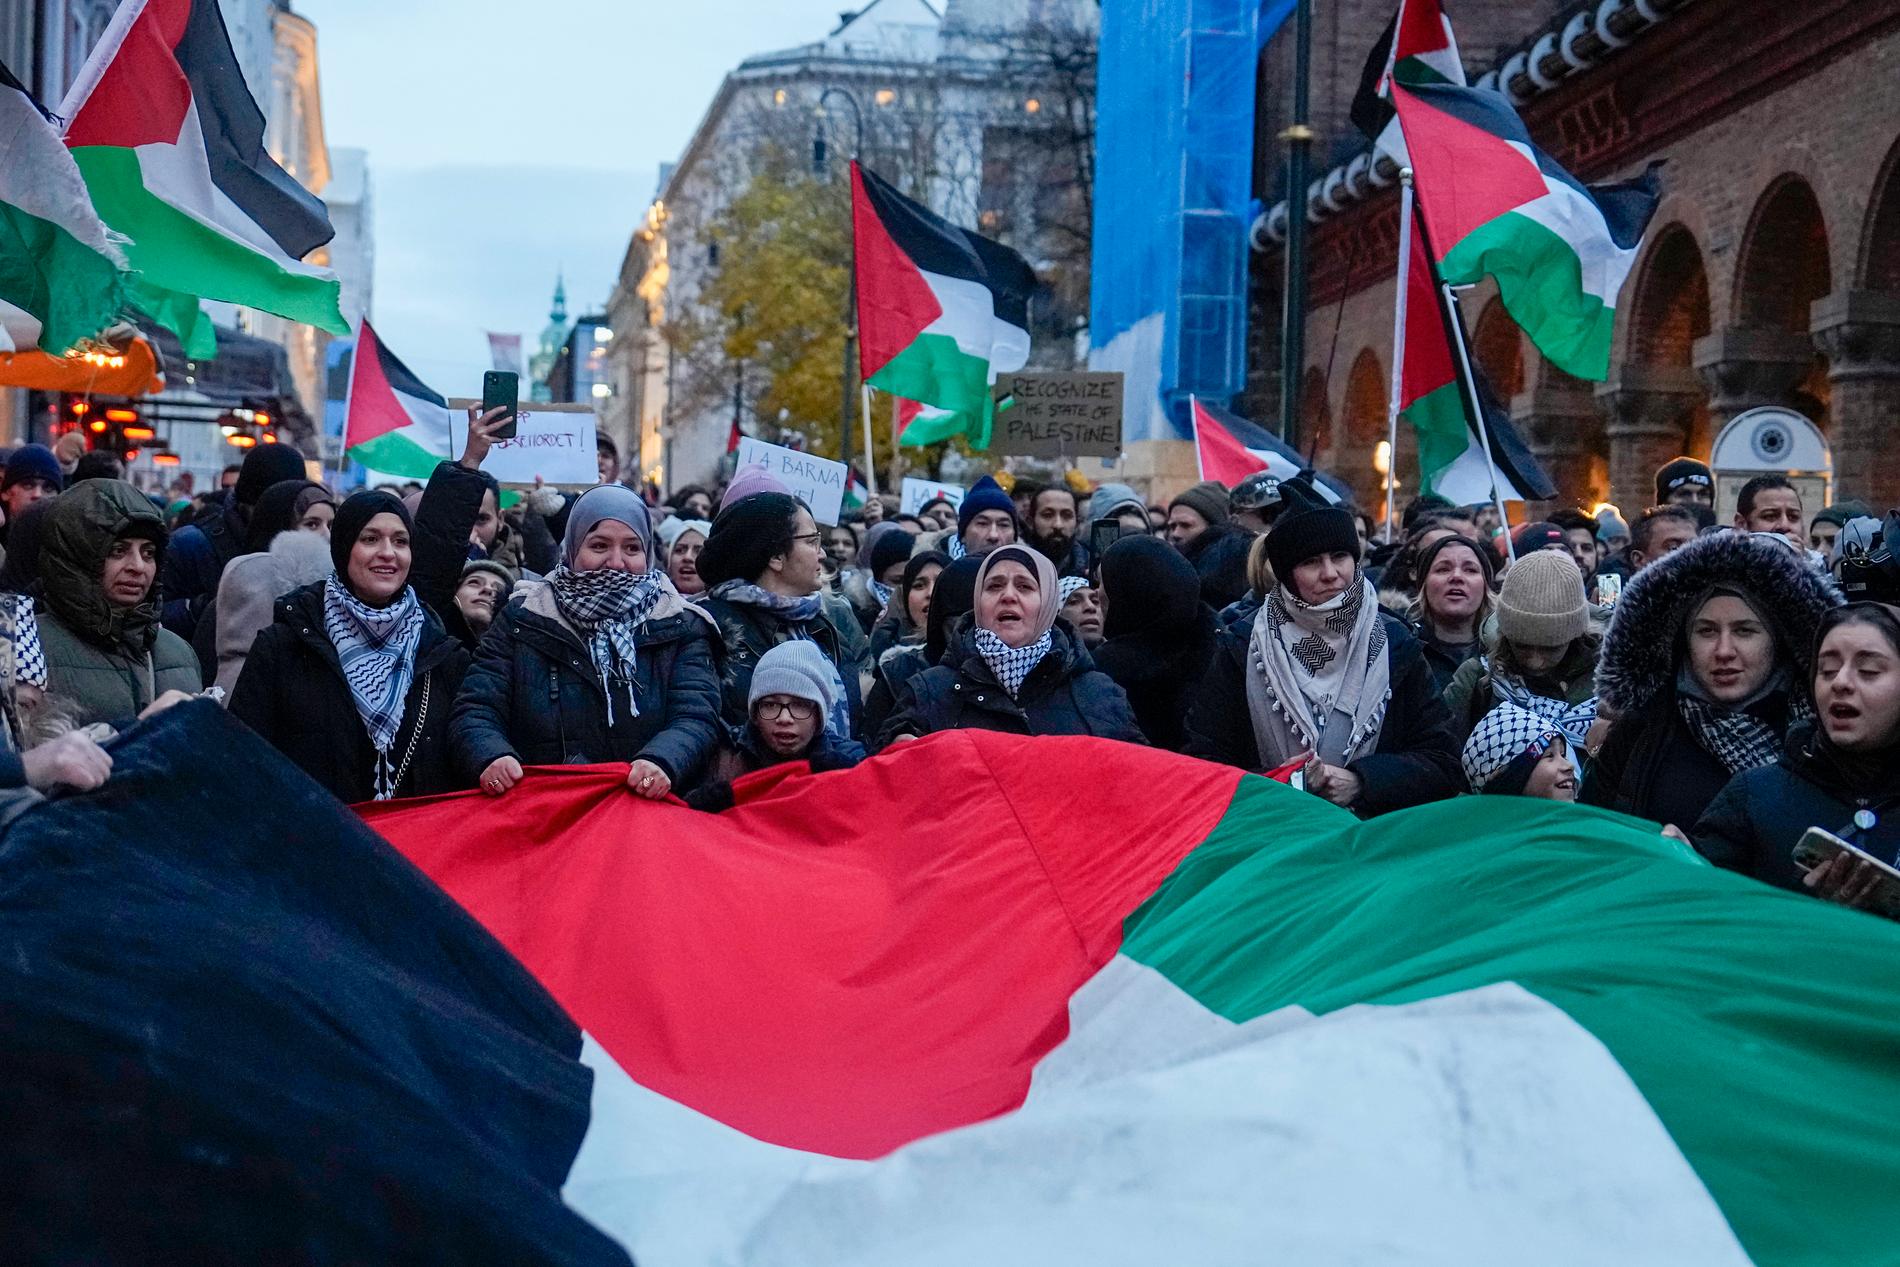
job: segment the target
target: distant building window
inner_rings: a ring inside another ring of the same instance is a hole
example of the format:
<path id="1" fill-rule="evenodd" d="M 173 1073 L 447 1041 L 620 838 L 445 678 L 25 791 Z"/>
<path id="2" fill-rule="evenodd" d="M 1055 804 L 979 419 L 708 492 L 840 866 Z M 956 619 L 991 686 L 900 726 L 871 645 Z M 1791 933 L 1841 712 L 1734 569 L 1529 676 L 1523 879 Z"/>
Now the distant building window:
<path id="1" fill-rule="evenodd" d="M 773 100 L 775 105 L 782 106 L 786 103 L 788 94 L 785 89 L 781 88 L 775 91 L 773 95 Z"/>
<path id="2" fill-rule="evenodd" d="M 1042 107 L 1042 103 L 1036 98 L 1033 97 L 1025 101 L 1024 106 L 1025 112 L 1033 115 L 1039 113 Z"/>
<path id="3" fill-rule="evenodd" d="M 718 267 L 720 258 L 720 253 L 719 244 L 715 241 L 708 244 L 707 251 L 707 262 L 710 267 Z"/>
<path id="4" fill-rule="evenodd" d="M 890 106 L 896 99 L 896 93 L 894 89 L 884 88 L 876 91 L 874 99 L 878 106 Z"/>

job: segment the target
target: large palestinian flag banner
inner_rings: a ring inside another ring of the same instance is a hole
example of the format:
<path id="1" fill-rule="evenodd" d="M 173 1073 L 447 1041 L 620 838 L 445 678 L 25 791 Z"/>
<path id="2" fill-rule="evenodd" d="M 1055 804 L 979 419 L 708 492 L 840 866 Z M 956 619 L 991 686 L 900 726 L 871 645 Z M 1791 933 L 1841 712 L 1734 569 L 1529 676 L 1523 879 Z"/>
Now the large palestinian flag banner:
<path id="1" fill-rule="evenodd" d="M 1028 303 L 1037 283 L 1033 271 L 1017 252 L 948 222 L 854 162 L 852 166 L 855 267 L 861 375 L 869 385 L 943 412 L 915 417 L 901 433 L 902 445 L 931 445 L 961 433 L 975 450 L 987 449 L 996 406 L 991 391 L 998 375 L 1022 369 L 1029 356 Z"/>
<path id="2" fill-rule="evenodd" d="M 126 282 L 124 255 L 94 212 L 79 172 L 44 109 L 5 67 L 0 65 L 0 353 L 40 349 L 59 357 L 84 340 L 96 337 L 118 321 Z"/>
<path id="3" fill-rule="evenodd" d="M 242 76 L 216 0 L 124 0 L 60 111 L 71 121 L 65 137 L 101 220 L 130 240 L 125 253 L 137 276 L 133 300 L 178 333 L 194 356 L 216 346 L 209 322 L 199 317 L 199 298 L 243 304 L 343 335 L 350 332 L 339 311 L 339 282 L 331 271 L 303 262 L 335 233 L 323 204 L 271 159 L 264 145 L 265 121 Z"/>
<path id="4" fill-rule="evenodd" d="M 1528 130 L 1507 99 L 1497 92 L 1447 83 L 1407 85 L 1394 80 L 1391 90 L 1415 176 L 1417 195 L 1438 277 L 1454 286 L 1474 284 L 1488 275 L 1496 278 L 1502 303 L 1539 349 L 1556 366 L 1577 377 L 1601 382 L 1608 374 L 1617 301 L 1660 198 L 1655 166 L 1635 182 L 1596 188 L 1585 187 L 1532 142 Z"/>
<path id="5" fill-rule="evenodd" d="M 33 807 L 8 826 L 0 855 L 1 1161 L 14 1195 L 8 1249 L 30 1261 L 92 1261 L 126 1245 L 214 1245 L 231 1261 L 329 1261 L 680 1265 L 1446 1263 L 1827 1264 L 1887 1261 L 1900 1237 L 1900 1160 L 1881 1110 L 1900 1094 L 1900 927 L 1714 869 L 1646 824 L 1589 808 L 1513 798 L 1467 797 L 1366 822 L 1307 794 L 1223 767 L 1105 741 L 951 732 L 901 746 L 848 773 L 769 771 L 742 781 L 723 815 L 629 797 L 622 765 L 538 770 L 504 799 L 461 794 L 349 813 L 212 703 L 194 701 L 138 726 L 117 743 L 110 790 Z"/>
<path id="6" fill-rule="evenodd" d="M 451 412 L 443 396 L 425 384 L 387 348 L 366 319 L 361 323 L 352 357 L 345 408 L 344 446 L 348 456 L 373 473 L 393 479 L 428 481 L 438 464 L 452 456 Z"/>

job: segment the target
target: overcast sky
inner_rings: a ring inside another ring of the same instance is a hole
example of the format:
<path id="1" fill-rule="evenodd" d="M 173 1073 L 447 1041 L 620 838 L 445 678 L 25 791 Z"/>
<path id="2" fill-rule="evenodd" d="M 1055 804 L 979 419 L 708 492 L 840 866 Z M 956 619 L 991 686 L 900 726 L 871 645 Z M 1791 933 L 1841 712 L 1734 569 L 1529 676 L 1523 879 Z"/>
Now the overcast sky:
<path id="1" fill-rule="evenodd" d="M 479 375 L 487 366 L 486 331 L 518 332 L 530 347 L 545 323 L 555 273 L 565 271 L 571 315 L 603 307 L 634 227 L 651 199 L 660 162 L 676 159 L 726 72 L 748 55 L 820 39 L 848 5 L 831 0 L 294 0 L 294 8 L 317 25 L 325 133 L 330 145 L 368 150 L 375 208 L 376 270 L 372 317 L 389 346 L 424 380 L 446 395 L 479 395 Z"/>

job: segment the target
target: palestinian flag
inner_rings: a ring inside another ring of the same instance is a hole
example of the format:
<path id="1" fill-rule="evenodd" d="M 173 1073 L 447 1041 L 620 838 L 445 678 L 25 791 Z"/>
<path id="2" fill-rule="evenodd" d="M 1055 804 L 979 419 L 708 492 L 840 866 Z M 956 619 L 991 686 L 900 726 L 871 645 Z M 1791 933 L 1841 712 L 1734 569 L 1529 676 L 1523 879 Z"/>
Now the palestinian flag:
<path id="1" fill-rule="evenodd" d="M 1356 126 L 1401 168 L 1411 165 L 1391 97 L 1391 84 L 1466 84 L 1466 76 L 1452 28 L 1438 0 L 1401 0 L 1400 7 L 1369 55 L 1349 114 Z"/>
<path id="2" fill-rule="evenodd" d="M 1231 489 L 1251 475 L 1265 471 L 1284 481 L 1310 472 L 1300 454 L 1271 433 L 1238 415 L 1190 396 L 1190 408 L 1201 480 L 1216 480 Z M 1322 482 L 1313 480 L 1313 487 L 1319 494 L 1335 504 L 1340 499 Z"/>
<path id="3" fill-rule="evenodd" d="M 842 510 L 847 511 L 862 510 L 869 495 L 867 486 L 855 468 L 847 468 L 847 478 L 846 485 L 841 501 Z"/>
<path id="4" fill-rule="evenodd" d="M 1471 358 L 1455 299 L 1436 285 L 1423 231 L 1415 222 L 1408 268 L 1403 371 L 1401 381 L 1401 417 L 1417 435 L 1422 491 L 1445 496 L 1458 505 L 1554 499 L 1555 487 Z M 1479 398 L 1473 401 L 1459 372 L 1459 357 L 1470 363 Z M 1479 419 L 1490 435 L 1491 461 L 1487 461 Z"/>
<path id="5" fill-rule="evenodd" d="M 349 457 L 373 473 L 401 480 L 427 480 L 441 461 L 451 458 L 451 413 L 444 397 L 423 383 L 381 342 L 366 319 L 358 333 L 349 376 L 344 445 Z"/>
<path id="6" fill-rule="evenodd" d="M 1473 796 L 1364 822 L 1312 796 L 1217 765 L 1105 741 L 954 731 L 900 746 L 849 773 L 762 772 L 737 784 L 735 808 L 716 816 L 627 796 L 623 765 L 543 770 L 500 801 L 473 794 L 364 808 L 368 821 L 510 948 L 585 1032 L 580 1057 L 595 1077 L 585 1136 L 567 1140 L 566 1200 L 650 1267 L 693 1264 L 1440 1262 L 1839 1263 L 1883 1261 L 1900 1241 L 1900 1156 L 1877 1109 L 1900 1094 L 1900 927 L 1715 869 L 1647 824 L 1575 805 Z"/>
<path id="7" fill-rule="evenodd" d="M 92 208 L 83 180 L 44 109 L 5 67 L 0 64 L 0 353 L 43 349 L 57 357 L 118 322 L 125 289 L 125 258 Z"/>
<path id="8" fill-rule="evenodd" d="M 954 225 L 899 192 L 876 175 L 853 162 L 853 217 L 861 374 L 869 385 L 948 412 L 943 417 L 915 419 L 900 438 L 905 445 L 930 445 L 962 433 L 974 449 L 987 449 L 995 407 L 991 390 L 998 375 L 1022 369 L 1029 355 L 1028 301 L 1037 283 L 1033 272 L 1020 254 Z"/>
<path id="9" fill-rule="evenodd" d="M 1505 307 L 1552 364 L 1577 377 L 1600 381 L 1607 377 L 1617 298 L 1634 263 L 1643 233 L 1660 200 L 1655 165 L 1637 182 L 1587 189 L 1533 144 L 1521 119 L 1501 93 L 1449 84 L 1394 84 L 1393 93 L 1415 176 L 1417 195 L 1439 279 L 1454 286 L 1474 284 L 1487 275 L 1495 276 Z"/>
<path id="10" fill-rule="evenodd" d="M 344 335 L 350 332 L 339 311 L 339 283 L 332 272 L 301 262 L 334 236 L 323 202 L 276 165 L 264 147 L 264 117 L 246 87 L 216 0 L 124 0 L 60 110 L 70 125 L 65 137 L 101 220 L 131 240 L 126 255 L 137 275 L 133 300 L 176 332 L 195 356 L 211 347 L 210 323 L 199 316 L 198 298 L 241 304 Z"/>

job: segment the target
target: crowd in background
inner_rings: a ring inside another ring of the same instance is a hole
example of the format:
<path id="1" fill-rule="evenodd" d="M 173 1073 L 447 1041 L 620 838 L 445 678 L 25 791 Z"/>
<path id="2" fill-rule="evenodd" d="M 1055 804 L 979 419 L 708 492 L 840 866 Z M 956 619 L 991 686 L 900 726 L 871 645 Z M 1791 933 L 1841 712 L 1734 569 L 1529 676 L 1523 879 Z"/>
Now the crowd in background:
<path id="1" fill-rule="evenodd" d="M 743 470 L 725 487 L 643 492 L 617 482 L 617 457 L 603 440 L 597 488 L 508 494 L 481 468 L 503 416 L 471 417 L 467 450 L 421 484 L 333 495 L 287 446 L 258 446 L 212 495 L 160 506 L 94 453 L 29 445 L 12 452 L 0 477 L 1 788 L 90 788 L 110 778 L 109 735 L 175 703 L 207 692 L 339 798 L 352 803 L 465 789 L 506 797 L 536 765 L 621 763 L 631 795 L 720 809 L 740 775 L 790 761 L 829 771 L 940 731 L 971 728 L 1149 744 L 1277 777 L 1365 817 L 1467 794 L 1579 801 L 1648 820 L 1721 866 L 1854 906 L 1871 901 L 1881 873 L 1850 853 L 1804 869 L 1795 845 L 1817 827 L 1891 863 L 1900 849 L 1900 611 L 1900 515 L 1882 522 L 1858 504 L 1809 509 L 1788 479 L 1763 475 L 1744 486 L 1731 522 L 1717 523 L 1709 468 L 1684 457 L 1657 472 L 1655 504 L 1636 515 L 1570 510 L 1508 529 L 1496 509 L 1418 496 L 1385 531 L 1313 477 L 1199 483 L 1157 506 L 1124 485 L 982 477 L 957 504 L 940 498 L 907 515 L 878 498 L 831 526 L 762 470 Z"/>

